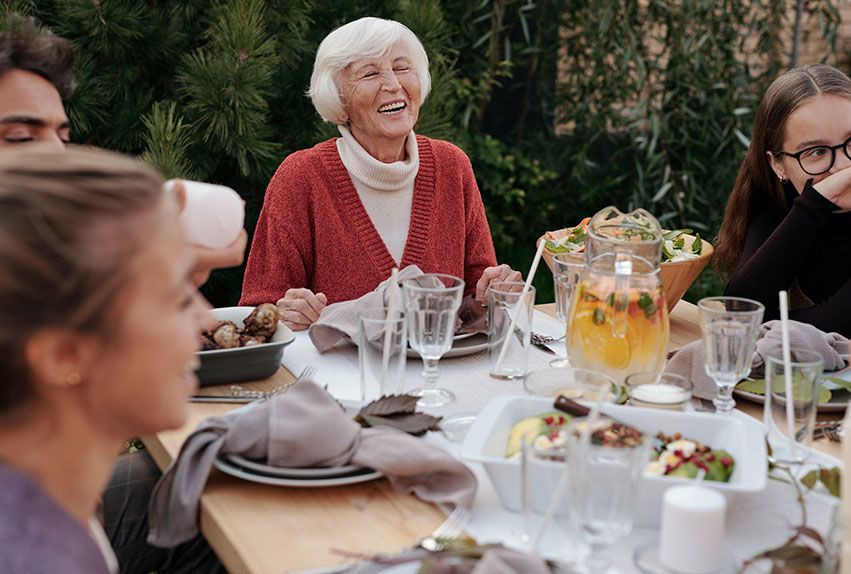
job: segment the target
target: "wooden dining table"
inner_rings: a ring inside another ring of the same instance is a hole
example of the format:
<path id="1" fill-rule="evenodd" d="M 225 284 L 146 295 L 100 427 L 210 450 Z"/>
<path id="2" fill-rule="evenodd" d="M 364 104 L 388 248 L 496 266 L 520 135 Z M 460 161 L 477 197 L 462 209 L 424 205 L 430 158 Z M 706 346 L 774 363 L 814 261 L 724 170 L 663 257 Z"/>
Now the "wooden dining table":
<path id="1" fill-rule="evenodd" d="M 284 488 L 247 482 L 213 470 L 210 476 L 200 503 L 200 525 L 203 533 L 227 569 L 234 573 L 271 574 L 351 562 L 353 553 L 370 554 L 381 552 L 393 552 L 408 548 L 430 533 L 444 520 L 445 516 L 436 506 L 422 502 L 411 495 L 395 492 L 386 479 L 354 485 L 314 489 Z M 186 437 L 206 418 L 223 414 L 239 406 L 231 404 L 193 403 L 189 407 L 189 418 L 181 428 L 142 438 L 147 449 L 162 470 L 177 457 Z M 698 308 L 694 305 L 681 300 L 670 314 L 670 332 L 669 349 L 678 348 L 700 338 Z M 275 375 L 265 380 L 241 384 L 248 389 L 270 390 L 294 380 L 294 375 L 282 367 Z M 834 456 L 839 456 L 839 444 L 821 440 L 814 443 L 817 449 Z M 736 407 L 761 420 L 762 406 L 742 401 Z M 554 315 L 554 304 L 537 306 L 542 311 Z M 221 388 L 202 389 L 200 393 L 221 394 Z"/>

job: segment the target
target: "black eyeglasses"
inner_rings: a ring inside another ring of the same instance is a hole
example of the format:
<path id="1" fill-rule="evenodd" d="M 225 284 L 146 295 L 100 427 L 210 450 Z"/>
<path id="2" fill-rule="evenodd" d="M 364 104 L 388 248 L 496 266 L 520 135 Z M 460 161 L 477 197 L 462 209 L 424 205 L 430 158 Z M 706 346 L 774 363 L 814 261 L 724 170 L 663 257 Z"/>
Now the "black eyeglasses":
<path id="1" fill-rule="evenodd" d="M 835 162 L 836 150 L 842 149 L 847 157 L 851 160 L 851 138 L 848 138 L 844 143 L 833 146 L 824 145 L 811 147 L 795 153 L 791 153 L 782 151 L 777 154 L 779 157 L 783 155 L 795 158 L 804 172 L 810 175 L 820 175 L 829 171 L 833 166 Z"/>

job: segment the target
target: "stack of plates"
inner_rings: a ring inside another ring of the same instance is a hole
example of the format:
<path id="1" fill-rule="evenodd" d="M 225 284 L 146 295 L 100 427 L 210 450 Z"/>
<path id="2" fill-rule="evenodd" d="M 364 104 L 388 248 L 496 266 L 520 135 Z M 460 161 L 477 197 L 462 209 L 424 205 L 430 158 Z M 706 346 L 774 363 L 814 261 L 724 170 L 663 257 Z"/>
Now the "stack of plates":
<path id="1" fill-rule="evenodd" d="M 291 468 L 271 466 L 263 462 L 250 460 L 239 455 L 231 454 L 218 457 L 214 463 L 216 468 L 227 474 L 246 480 L 270 485 L 303 488 L 312 488 L 338 486 L 370 481 L 381 477 L 382 473 L 362 466 L 352 465 L 333 467 L 301 468 Z"/>

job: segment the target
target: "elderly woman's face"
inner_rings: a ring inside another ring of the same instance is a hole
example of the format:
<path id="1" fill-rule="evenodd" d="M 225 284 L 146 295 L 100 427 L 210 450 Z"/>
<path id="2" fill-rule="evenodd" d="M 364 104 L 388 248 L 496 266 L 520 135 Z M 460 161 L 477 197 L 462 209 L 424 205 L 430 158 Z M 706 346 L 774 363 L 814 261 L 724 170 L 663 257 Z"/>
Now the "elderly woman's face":
<path id="1" fill-rule="evenodd" d="M 405 138 L 417 122 L 421 89 L 418 75 L 413 68 L 410 56 L 402 44 L 396 44 L 382 56 L 355 61 L 344 69 L 341 75 L 341 93 L 343 105 L 349 117 L 352 132 L 362 145 L 368 146 L 373 140 Z"/>

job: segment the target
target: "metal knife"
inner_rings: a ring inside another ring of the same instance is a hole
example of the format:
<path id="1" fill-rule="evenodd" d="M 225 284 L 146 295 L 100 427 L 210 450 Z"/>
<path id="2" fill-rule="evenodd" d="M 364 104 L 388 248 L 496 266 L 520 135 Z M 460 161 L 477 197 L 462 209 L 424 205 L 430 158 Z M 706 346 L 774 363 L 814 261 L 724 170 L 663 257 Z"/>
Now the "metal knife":
<path id="1" fill-rule="evenodd" d="M 532 341 L 531 344 L 537 348 L 548 353 L 553 355 L 558 354 L 554 350 L 548 347 L 545 343 Z"/>
<path id="2" fill-rule="evenodd" d="M 189 402 L 202 403 L 233 403 L 244 404 L 254 402 L 260 399 L 259 398 L 232 396 L 206 395 L 193 395 L 189 398 Z"/>

